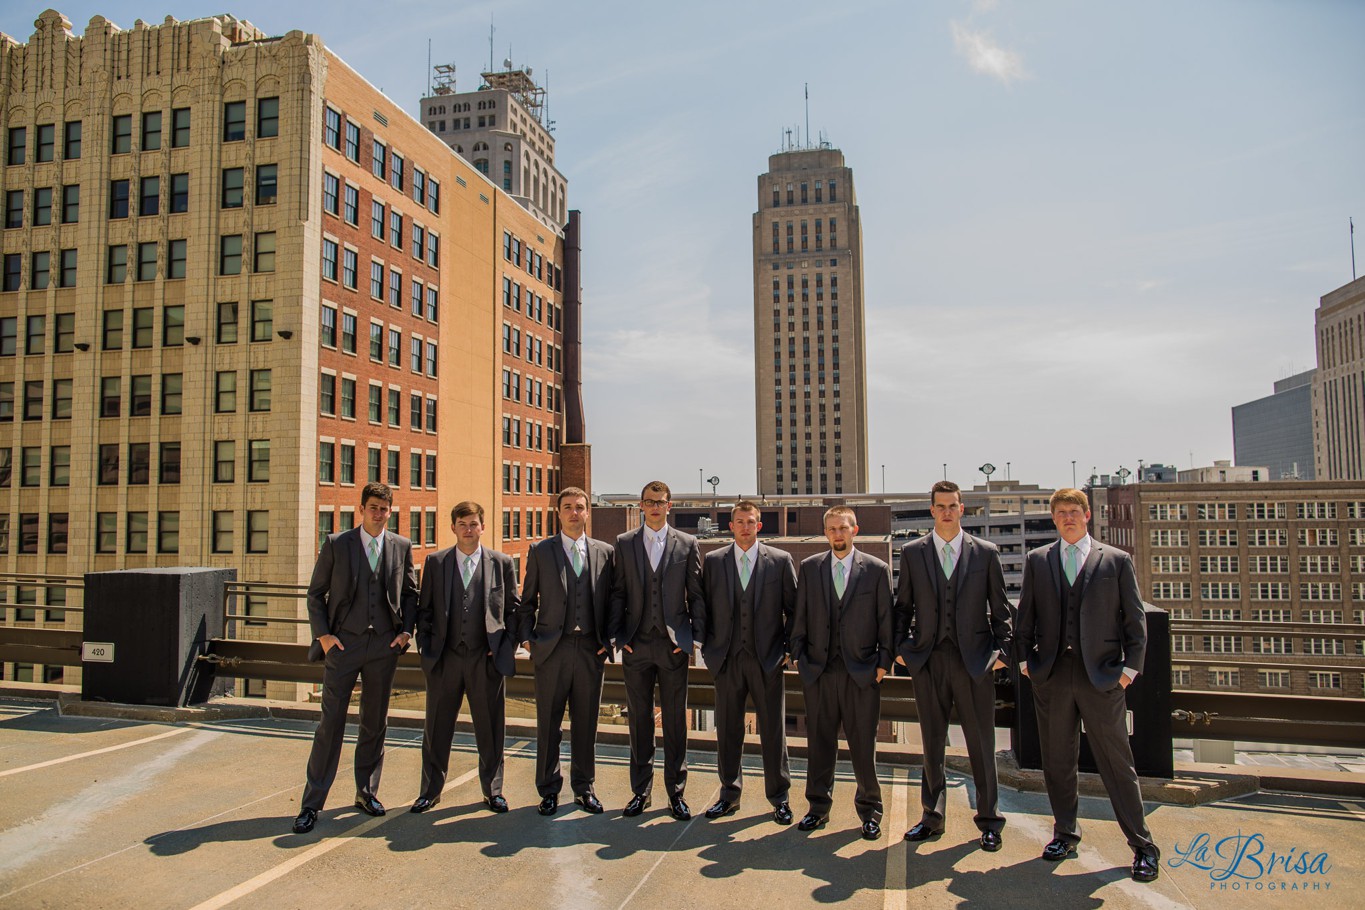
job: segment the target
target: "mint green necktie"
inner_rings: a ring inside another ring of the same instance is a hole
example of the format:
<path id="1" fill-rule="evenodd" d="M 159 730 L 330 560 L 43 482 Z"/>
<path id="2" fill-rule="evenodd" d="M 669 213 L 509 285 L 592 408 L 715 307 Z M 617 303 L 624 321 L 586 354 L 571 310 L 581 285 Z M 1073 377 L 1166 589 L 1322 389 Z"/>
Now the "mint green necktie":
<path id="1" fill-rule="evenodd" d="M 462 569 L 462 579 L 465 587 L 469 586 L 474 570 L 473 556 L 465 556 Z"/>
<path id="2" fill-rule="evenodd" d="M 581 576 L 583 567 L 581 553 L 576 542 L 573 547 L 572 566 L 575 576 Z"/>
<path id="3" fill-rule="evenodd" d="M 942 559 L 942 566 L 945 577 L 951 577 L 954 566 L 954 556 L 951 544 L 945 543 L 942 549 L 943 554 Z"/>
<path id="4" fill-rule="evenodd" d="M 834 588 L 837 597 L 841 599 L 844 594 L 846 586 L 845 572 L 845 568 L 842 561 L 836 561 L 834 573 Z"/>
<path id="5" fill-rule="evenodd" d="M 372 572 L 377 570 L 379 559 L 378 539 L 371 538 L 368 549 L 368 560 Z"/>
<path id="6" fill-rule="evenodd" d="M 742 589 L 747 589 L 750 579 L 750 573 L 751 571 L 749 558 L 747 553 L 741 553 L 741 564 L 740 579 Z"/>
<path id="7" fill-rule="evenodd" d="M 1064 572 L 1069 585 L 1074 583 L 1077 573 L 1077 568 L 1076 561 L 1079 548 L 1076 544 L 1069 544 L 1066 549 L 1066 557 L 1064 565 Z"/>

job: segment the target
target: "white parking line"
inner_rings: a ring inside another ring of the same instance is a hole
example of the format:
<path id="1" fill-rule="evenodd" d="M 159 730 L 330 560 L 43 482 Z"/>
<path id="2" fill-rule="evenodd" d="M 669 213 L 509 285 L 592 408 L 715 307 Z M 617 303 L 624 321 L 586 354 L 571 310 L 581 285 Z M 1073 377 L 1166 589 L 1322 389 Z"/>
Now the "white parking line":
<path id="1" fill-rule="evenodd" d="M 84 758 L 116 751 L 147 743 L 192 732 L 190 727 L 182 727 L 160 734 L 120 744 L 21 767 L 0 771 L 0 778 L 25 772 L 49 767 Z"/>
<path id="2" fill-rule="evenodd" d="M 384 816 L 371 819 L 334 838 L 322 842 L 305 852 L 195 906 L 189 910 L 217 910 L 258 890 L 301 866 L 342 846 L 405 813 L 392 812 Z M 477 767 L 446 783 L 445 790 L 459 787 L 477 777 Z M 513 754 L 529 745 L 529 741 L 522 740 L 514 744 L 508 751 Z"/>
<path id="3" fill-rule="evenodd" d="M 890 813 L 883 818 L 883 833 L 890 840 L 886 852 L 886 865 L 883 910 L 905 910 L 907 903 L 906 877 L 907 871 L 906 848 L 902 833 L 907 829 L 908 801 L 908 770 L 899 767 L 894 770 L 891 786 Z"/>

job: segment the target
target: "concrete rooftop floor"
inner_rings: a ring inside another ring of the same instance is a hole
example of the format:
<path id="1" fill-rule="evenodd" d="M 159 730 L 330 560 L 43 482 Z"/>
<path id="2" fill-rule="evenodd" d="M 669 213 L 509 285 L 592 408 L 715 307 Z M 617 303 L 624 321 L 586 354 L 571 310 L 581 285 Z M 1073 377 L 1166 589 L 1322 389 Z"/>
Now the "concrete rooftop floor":
<path id="1" fill-rule="evenodd" d="M 535 813 L 534 742 L 509 735 L 505 791 L 513 811 L 493 816 L 481 804 L 471 736 L 459 733 L 443 802 L 429 814 L 408 814 L 420 776 L 420 730 L 391 728 L 381 797 L 391 812 L 374 820 L 352 808 L 349 743 L 327 808 L 309 836 L 291 834 L 314 724 L 304 720 L 266 718 L 169 723 L 60 714 L 54 703 L 0 699 L 0 908 L 387 908 L 420 905 L 460 908 L 797 908 L 838 903 L 847 908 L 955 907 L 1008 908 L 1176 907 L 1253 908 L 1309 899 L 1314 909 L 1365 906 L 1365 802 L 1354 798 L 1262 793 L 1196 807 L 1149 804 L 1149 823 L 1164 854 L 1160 880 L 1143 886 L 1128 879 L 1129 852 L 1105 799 L 1082 798 L 1084 839 L 1077 859 L 1053 866 L 1038 859 L 1052 826 L 1045 795 L 1001 788 L 1005 847 L 993 855 L 976 849 L 969 779 L 951 774 L 947 834 L 937 841 L 907 845 L 900 836 L 919 817 L 917 768 L 881 767 L 886 813 L 883 839 L 869 843 L 858 836 L 851 774 L 841 765 L 830 826 L 810 835 L 775 825 L 761 796 L 756 757 L 745 757 L 750 796 L 735 815 L 711 823 L 699 816 L 718 792 L 712 754 L 693 751 L 687 796 L 696 817 L 685 824 L 669 818 L 657 775 L 654 807 L 636 820 L 619 815 L 629 796 L 625 748 L 599 744 L 598 791 L 608 812 L 592 817 L 568 805 L 548 820 Z M 1266 872 L 1257 877 L 1253 861 L 1294 850 L 1293 856 L 1327 854 L 1325 873 Z M 1207 866 L 1237 870 L 1225 883 L 1177 856 L 1203 833 L 1211 840 Z M 1212 844 L 1238 834 L 1255 839 L 1239 864 L 1212 856 Z M 793 759 L 795 814 L 803 814 L 804 761 Z"/>

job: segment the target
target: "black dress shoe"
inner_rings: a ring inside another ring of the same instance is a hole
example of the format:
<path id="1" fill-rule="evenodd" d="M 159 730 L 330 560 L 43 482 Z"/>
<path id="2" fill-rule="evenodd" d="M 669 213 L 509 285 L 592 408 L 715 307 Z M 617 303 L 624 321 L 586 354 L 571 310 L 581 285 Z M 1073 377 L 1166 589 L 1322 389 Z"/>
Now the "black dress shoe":
<path id="1" fill-rule="evenodd" d="M 781 802 L 775 807 L 773 815 L 774 821 L 780 825 L 788 825 L 792 823 L 793 819 L 793 814 L 788 802 Z"/>
<path id="2" fill-rule="evenodd" d="M 674 819 L 681 821 L 686 821 L 691 819 L 691 812 L 689 807 L 681 794 L 672 797 L 669 804 L 670 813 Z"/>
<path id="3" fill-rule="evenodd" d="M 1159 874 L 1159 858 L 1142 852 L 1136 852 L 1131 870 L 1131 876 L 1134 881 L 1146 883 L 1156 880 Z"/>
<path id="4" fill-rule="evenodd" d="M 943 832 L 943 828 L 934 828 L 922 820 L 909 829 L 904 836 L 904 840 L 912 842 L 918 842 L 941 836 Z"/>
<path id="5" fill-rule="evenodd" d="M 866 820 L 861 827 L 862 838 L 870 841 L 879 839 L 882 833 L 880 824 L 874 820 Z"/>
<path id="6" fill-rule="evenodd" d="M 799 831 L 808 832 L 823 827 L 828 821 L 828 815 L 817 815 L 813 813 L 808 813 L 798 822 L 797 827 Z"/>
<path id="7" fill-rule="evenodd" d="M 425 812 L 435 807 L 440 801 L 440 796 L 432 797 L 432 798 L 421 796 L 414 801 L 409 811 L 418 814 Z"/>
<path id="8" fill-rule="evenodd" d="M 593 793 L 585 793 L 574 796 L 574 803 L 579 806 L 585 811 L 592 814 L 601 814 L 604 810 L 603 805 Z"/>
<path id="9" fill-rule="evenodd" d="M 622 814 L 626 817 L 635 817 L 639 815 L 652 804 L 652 799 L 651 794 L 634 794 L 624 809 Z"/>
<path id="10" fill-rule="evenodd" d="M 386 811 L 383 805 L 373 795 L 357 795 L 355 802 L 355 806 L 365 813 L 369 815 L 377 817 L 386 815 Z"/>
<path id="11" fill-rule="evenodd" d="M 707 819 L 718 819 L 734 812 L 739 808 L 740 802 L 721 799 L 704 811 L 704 814 Z"/>
<path id="12" fill-rule="evenodd" d="M 304 807 L 296 817 L 292 825 L 292 832 L 298 834 L 304 834 L 313 830 L 318 814 L 316 810 Z"/>
<path id="13" fill-rule="evenodd" d="M 537 808 L 538 813 L 543 816 L 551 816 L 556 814 L 558 806 L 558 795 L 552 793 L 542 798 Z"/>
<path id="14" fill-rule="evenodd" d="M 980 839 L 980 845 L 983 850 L 987 852 L 996 852 L 1000 850 L 1002 845 L 1002 839 L 1000 833 L 990 830 L 982 832 Z"/>
<path id="15" fill-rule="evenodd" d="M 1050 862 L 1058 862 L 1076 856 L 1076 845 L 1061 838 L 1056 838 L 1047 844 L 1042 854 L 1043 859 Z"/>
<path id="16" fill-rule="evenodd" d="M 484 801 L 489 810 L 495 813 L 505 813 L 509 811 L 508 803 L 501 794 L 484 798 Z"/>

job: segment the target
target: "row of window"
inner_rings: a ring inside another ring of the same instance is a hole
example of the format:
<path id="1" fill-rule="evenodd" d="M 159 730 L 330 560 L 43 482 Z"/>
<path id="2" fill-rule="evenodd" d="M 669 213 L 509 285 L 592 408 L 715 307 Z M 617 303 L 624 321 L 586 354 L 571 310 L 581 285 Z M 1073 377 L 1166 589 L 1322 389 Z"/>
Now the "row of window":
<path id="1" fill-rule="evenodd" d="M 1305 554 L 1298 557 L 1298 571 L 1302 574 L 1340 574 L 1342 563 L 1339 554 Z M 1200 573 L 1239 574 L 1242 566 L 1241 557 L 1237 555 L 1200 555 L 1198 563 Z M 1247 558 L 1249 572 L 1256 574 L 1288 574 L 1290 570 L 1290 557 L 1286 555 L 1254 555 Z M 1189 574 L 1192 560 L 1187 556 L 1175 556 L 1155 555 L 1150 558 L 1153 572 L 1164 574 Z M 1365 554 L 1353 554 L 1348 557 L 1346 564 L 1351 573 L 1365 574 Z"/>
<path id="2" fill-rule="evenodd" d="M 323 209 L 325 213 L 339 218 L 353 227 L 359 227 L 360 191 L 356 185 L 348 181 L 342 184 L 340 176 L 324 171 L 323 196 Z M 380 199 L 371 198 L 371 236 L 381 241 L 387 240 L 392 247 L 400 251 L 404 249 L 404 216 L 397 208 L 387 207 Z M 439 237 L 414 219 L 409 219 L 412 257 L 420 262 L 424 261 L 431 267 L 439 270 Z"/>
<path id="3" fill-rule="evenodd" d="M 802 181 L 799 185 L 799 198 L 796 185 L 789 181 L 785 186 L 786 191 L 785 195 L 786 205 L 805 204 L 811 204 L 810 185 L 808 181 Z M 821 203 L 825 201 L 825 185 L 823 180 L 814 180 L 814 203 Z M 781 184 L 775 182 L 772 186 L 772 207 L 780 207 L 782 203 L 782 189 Z M 832 178 L 827 181 L 828 191 L 828 201 L 832 203 L 838 201 L 837 181 Z"/>
<path id="4" fill-rule="evenodd" d="M 543 282 L 556 291 L 562 291 L 562 270 L 552 262 L 546 260 L 542 255 L 531 247 L 529 241 L 525 243 L 517 236 L 505 231 L 503 242 L 504 259 L 519 268 L 523 268 L 527 274 Z"/>
<path id="5" fill-rule="evenodd" d="M 1344 591 L 1349 590 L 1353 602 L 1365 603 L 1365 582 L 1350 582 L 1348 588 L 1340 582 L 1299 582 L 1298 589 L 1298 601 L 1342 601 Z M 1293 588 L 1289 582 L 1255 582 L 1244 585 L 1251 601 L 1290 601 Z M 1190 600 L 1193 587 L 1190 581 L 1157 581 L 1152 583 L 1152 600 Z M 1200 584 L 1200 597 L 1206 600 L 1241 600 L 1243 585 L 1239 582 L 1208 582 Z"/>
<path id="6" fill-rule="evenodd" d="M 541 379 L 528 375 L 524 377 L 518 372 L 504 367 L 503 374 L 502 396 L 505 401 L 520 402 L 532 407 L 543 408 L 557 414 L 562 408 L 562 393 L 558 387 Z"/>
<path id="7" fill-rule="evenodd" d="M 325 484 L 355 485 L 356 481 L 356 445 L 352 443 L 338 443 L 329 438 L 319 442 L 318 483 Z M 367 450 L 366 477 L 369 482 L 383 482 L 394 488 L 401 487 L 401 451 L 397 448 L 382 449 L 378 446 L 369 446 Z M 437 485 L 436 452 L 411 450 L 409 454 L 408 487 L 413 490 L 435 490 Z"/>
<path id="8" fill-rule="evenodd" d="M 152 459 L 153 445 L 145 442 L 99 444 L 97 453 L 96 480 L 100 486 L 133 485 L 148 485 L 154 482 L 164 485 L 179 485 L 182 473 L 182 442 L 164 441 L 156 444 L 157 459 L 154 473 Z M 254 484 L 270 481 L 270 440 L 248 440 L 246 448 L 248 455 L 246 479 Z M 19 487 L 38 487 L 42 485 L 42 447 L 22 447 L 19 451 Z M 71 457 L 70 446 L 51 446 L 48 451 L 48 486 L 65 487 L 70 485 Z M 235 483 L 236 440 L 215 442 L 214 483 Z M 0 488 L 10 487 L 12 480 L 12 449 L 0 449 Z"/>
<path id="9" fill-rule="evenodd" d="M 343 154 L 353 163 L 359 164 L 361 160 L 361 127 L 329 104 L 324 109 L 322 142 L 327 146 Z M 377 178 L 388 183 L 396 190 L 406 193 L 409 179 L 404 156 L 381 141 L 376 137 L 372 137 L 371 172 Z M 440 183 L 414 164 L 410 171 L 411 194 L 415 202 L 438 214 L 440 209 Z"/>
<path id="10" fill-rule="evenodd" d="M 437 522 L 436 508 L 423 509 L 409 509 L 408 528 L 408 536 L 414 547 L 432 547 L 436 546 Z M 317 544 L 320 549 L 327 536 L 339 531 L 344 531 L 355 527 L 355 514 L 353 509 L 340 509 L 340 525 L 336 524 L 338 516 L 331 510 L 320 511 L 318 517 L 318 539 Z M 389 531 L 396 534 L 402 533 L 400 525 L 400 511 L 396 509 L 391 512 L 386 526 Z"/>
<path id="11" fill-rule="evenodd" d="M 354 377 L 342 376 L 339 381 L 335 373 L 324 371 L 320 376 L 319 408 L 321 415 L 351 420 L 356 419 L 357 399 L 357 381 Z M 385 423 L 386 418 L 389 427 L 402 427 L 402 389 L 395 387 L 385 387 L 378 383 L 369 383 L 368 388 L 367 416 L 370 423 L 377 426 Z M 437 398 L 413 390 L 409 395 L 409 427 L 413 432 L 437 433 Z M 340 393 L 338 400 L 338 384 Z"/>
<path id="12" fill-rule="evenodd" d="M 551 371 L 558 372 L 562 371 L 562 349 L 550 342 L 533 335 L 528 329 L 525 334 L 524 358 L 528 364 L 547 367 Z M 507 322 L 503 323 L 502 344 L 504 353 L 516 358 L 523 358 L 523 334 L 520 327 Z"/>
<path id="13" fill-rule="evenodd" d="M 119 512 L 95 512 L 94 547 L 97 554 L 127 553 L 132 554 L 150 553 L 153 540 L 156 554 L 175 554 L 180 552 L 180 513 L 176 511 L 161 511 L 154 513 L 132 511 L 123 513 L 123 534 L 119 533 Z M 243 528 L 246 553 L 267 553 L 269 545 L 269 513 L 265 510 L 246 510 Z M 235 511 L 213 511 L 211 515 L 211 553 L 234 553 L 234 534 L 240 515 Z M 40 552 L 41 515 L 37 513 L 21 513 L 18 517 L 17 554 L 36 554 Z M 66 554 L 69 546 L 69 513 L 49 513 L 47 524 L 47 547 L 41 551 L 49 554 Z M 10 545 L 10 515 L 0 513 L 0 553 L 8 553 Z M 124 547 L 119 549 L 120 536 Z"/>
<path id="14" fill-rule="evenodd" d="M 106 247 L 105 283 L 122 284 L 128 280 L 130 248 L 135 258 L 132 273 L 137 282 L 154 281 L 158 276 L 160 241 L 149 241 L 131 245 L 121 244 Z M 59 250 L 55 264 L 50 251 L 32 252 L 29 258 L 29 290 L 44 290 L 51 285 L 60 288 L 75 287 L 77 282 L 77 249 Z M 244 235 L 237 234 L 220 236 L 218 271 L 219 276 L 241 275 L 247 253 L 244 249 Z M 249 255 L 252 272 L 273 273 L 276 267 L 276 232 L 254 233 Z M 168 280 L 185 279 L 188 259 L 188 241 L 183 239 L 166 240 L 166 269 L 162 276 Z M 17 291 L 22 288 L 23 253 L 4 255 L 2 290 Z"/>
<path id="15" fill-rule="evenodd" d="M 542 323 L 554 331 L 562 331 L 562 308 L 556 306 L 554 302 L 534 293 L 529 286 L 525 290 L 525 316 L 538 323 Z M 523 312 L 523 289 L 521 284 L 504 275 L 503 280 L 503 303 L 504 307 L 518 313 Z"/>
<path id="16" fill-rule="evenodd" d="M 1365 643 L 1357 640 L 1349 644 L 1345 639 L 1335 638 L 1303 637 L 1298 652 L 1293 646 L 1293 639 L 1288 636 L 1252 636 L 1250 653 L 1266 655 L 1291 655 L 1297 653 L 1305 655 L 1336 657 L 1365 654 Z M 1239 635 L 1205 635 L 1196 640 L 1196 636 L 1185 634 L 1172 634 L 1172 652 L 1177 654 L 1194 653 L 1235 654 L 1247 653 L 1244 638 Z"/>
<path id="17" fill-rule="evenodd" d="M 1213 688 L 1226 688 L 1239 689 L 1241 685 L 1241 671 L 1237 668 L 1210 668 L 1206 675 L 1206 686 Z M 1310 689 L 1333 690 L 1340 691 L 1343 687 L 1342 673 L 1338 671 L 1307 671 L 1306 681 Z M 1289 689 L 1292 683 L 1292 671 L 1261 669 L 1257 671 L 1257 687 L 1264 689 Z M 1192 684 L 1192 670 L 1187 666 L 1172 666 L 1172 686 L 1180 688 L 1190 688 Z"/>
<path id="18" fill-rule="evenodd" d="M 522 418 L 504 414 L 502 420 L 502 443 L 504 447 L 517 448 L 524 448 L 531 451 L 558 452 L 561 440 L 559 428 L 545 425 L 539 421 L 533 421 L 528 418 L 524 421 L 524 436 Z"/>
<path id="19" fill-rule="evenodd" d="M 171 148 L 189 148 L 191 140 L 191 108 L 175 108 L 168 111 L 144 111 L 139 114 L 114 114 L 110 121 L 110 155 L 130 154 L 135 148 L 140 151 L 159 151 L 167 138 Z M 246 140 L 247 101 L 224 102 L 222 142 Z M 32 159 L 38 163 L 55 161 L 59 124 L 37 124 L 32 131 Z M 279 132 L 279 97 L 267 97 L 256 100 L 256 139 L 276 137 Z M 9 128 L 6 146 L 6 164 L 13 166 L 29 163 L 29 128 L 19 126 Z M 61 124 L 62 160 L 76 160 L 82 157 L 82 121 L 68 121 Z M 140 125 L 136 145 L 134 141 L 134 123 Z M 169 125 L 169 137 L 164 136 L 165 125 Z"/>
<path id="20" fill-rule="evenodd" d="M 503 492 L 510 494 L 541 494 L 546 492 L 545 482 L 547 474 L 551 475 L 549 480 L 553 486 L 553 467 L 538 465 L 504 462 L 502 476 Z"/>
<path id="21" fill-rule="evenodd" d="M 1237 520 L 1241 510 L 1243 518 L 1258 520 L 1288 518 L 1291 504 L 1282 502 L 1219 503 L 1153 503 L 1148 505 L 1148 519 L 1156 521 L 1186 521 L 1193 514 L 1196 520 Z M 1292 503 L 1296 520 L 1336 520 L 1341 512 L 1349 519 L 1365 519 L 1365 501 L 1308 501 Z"/>

